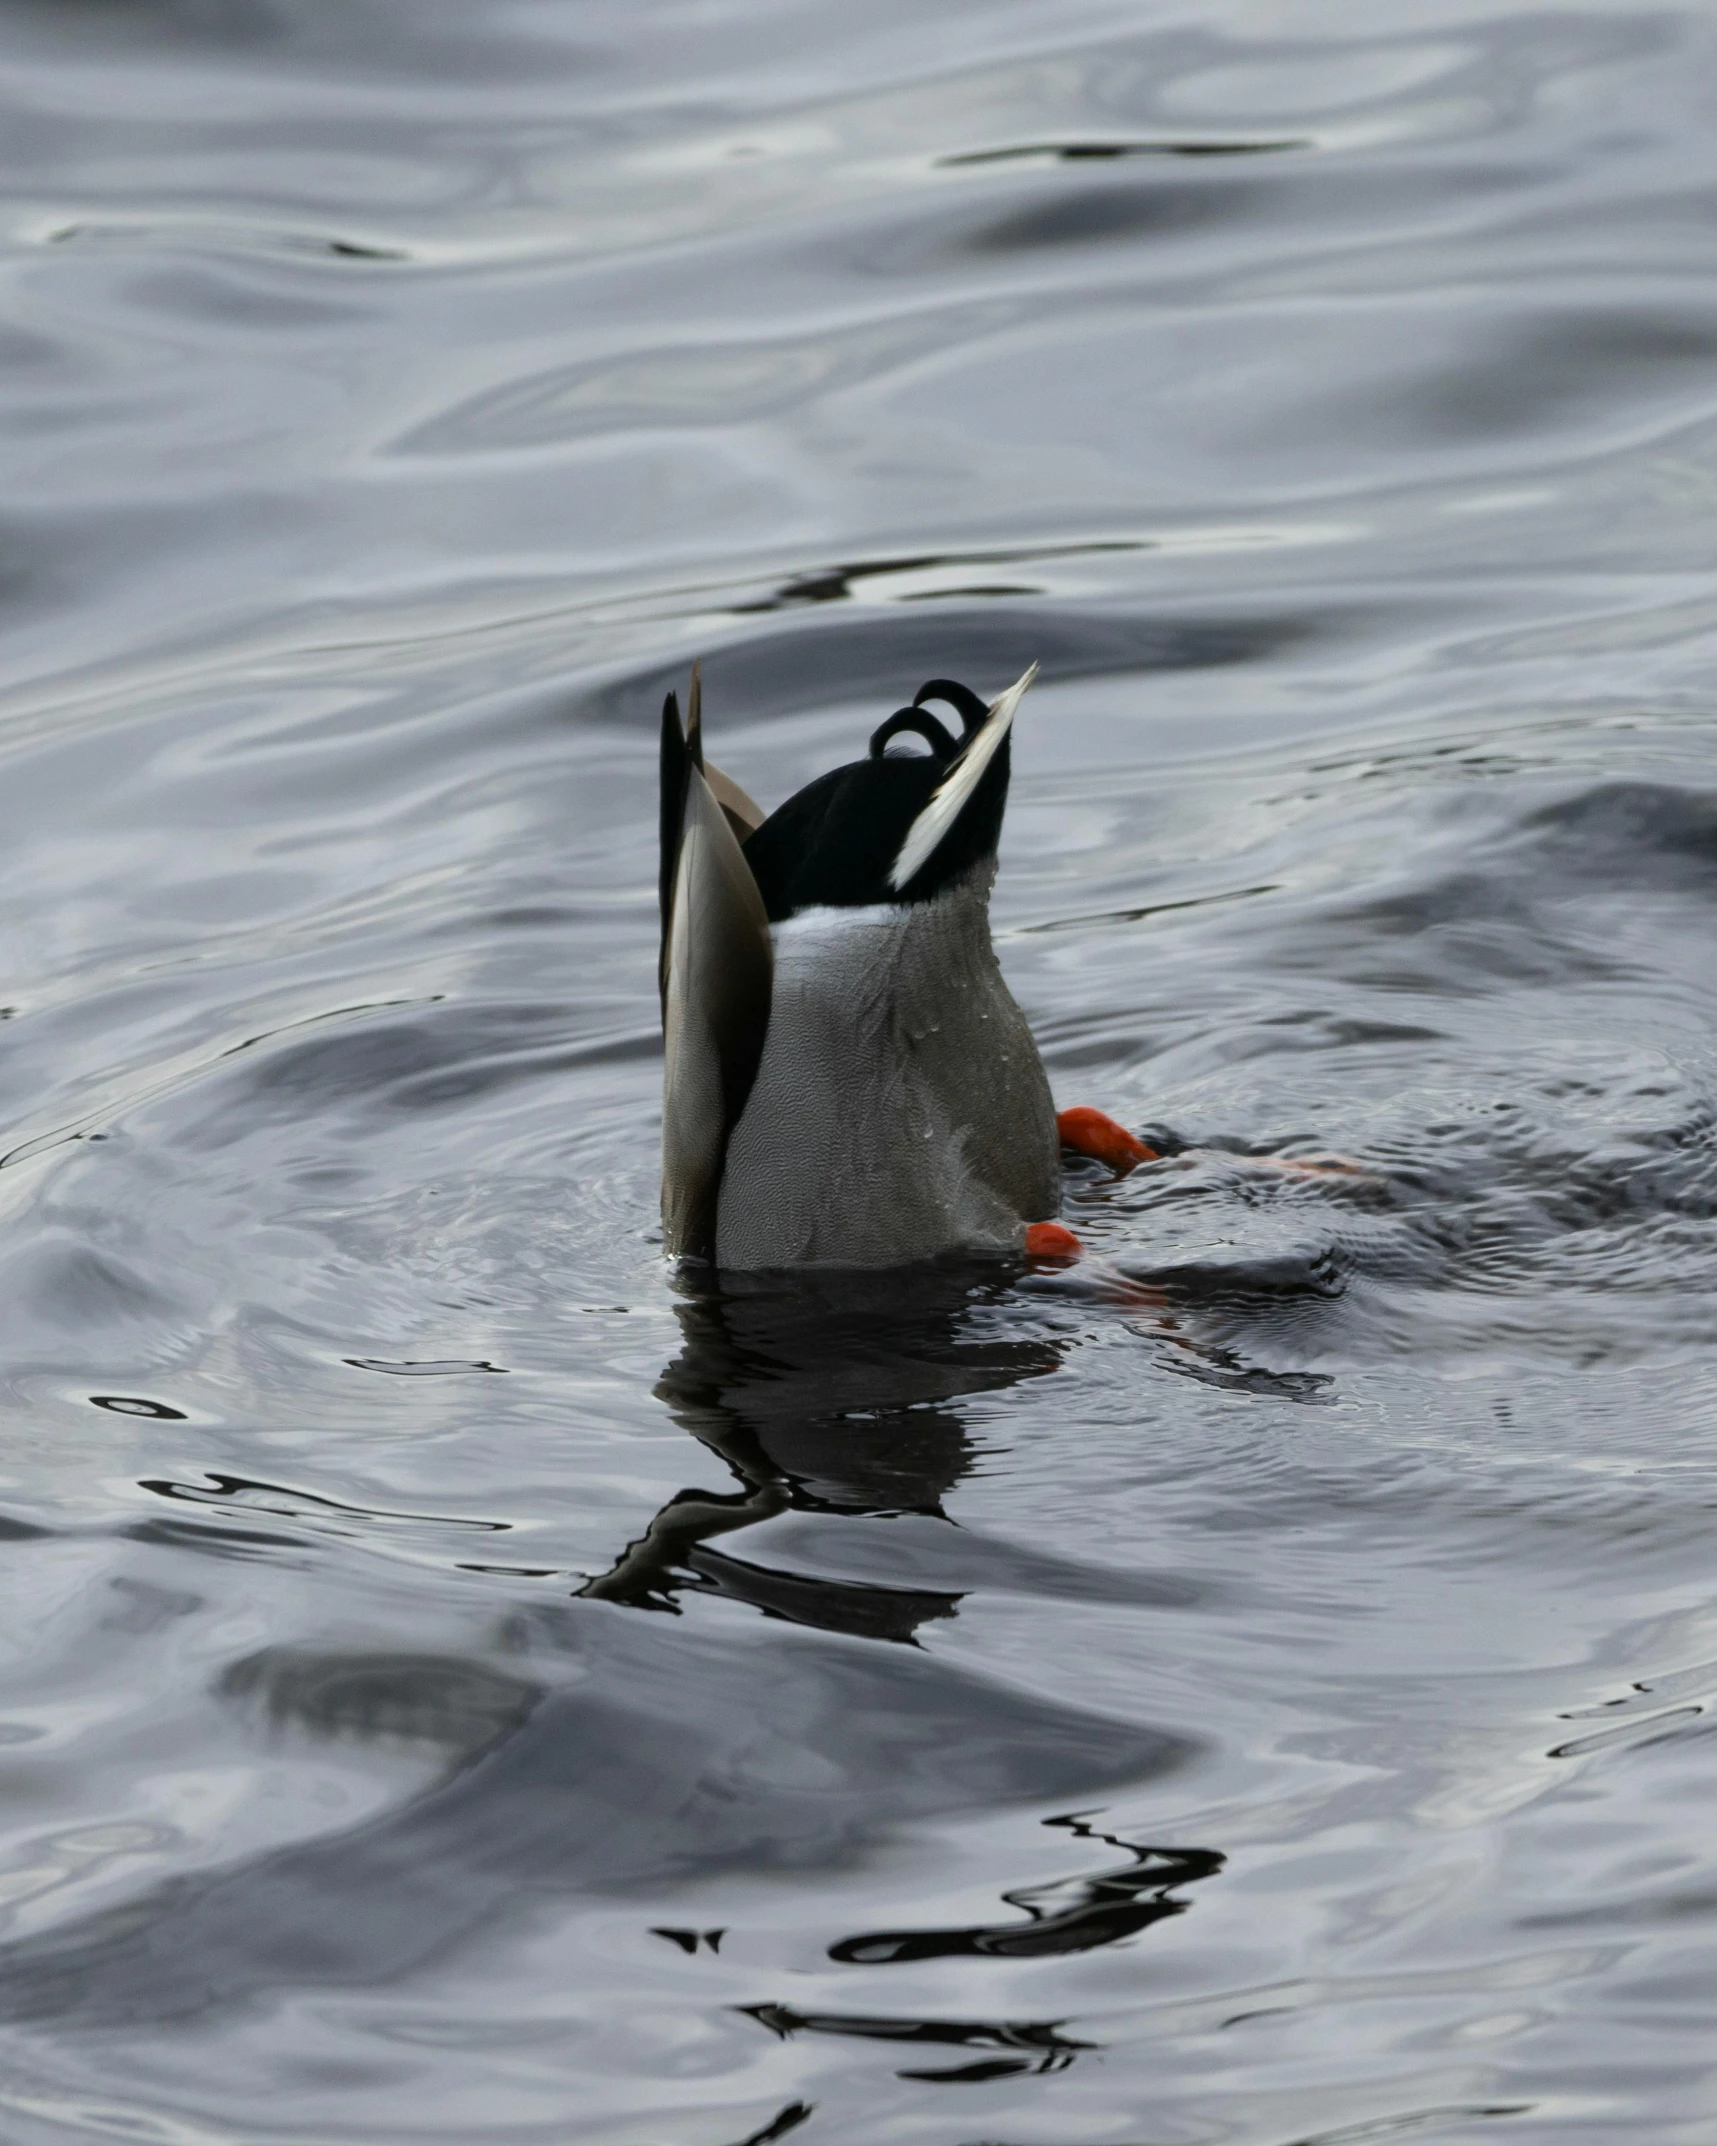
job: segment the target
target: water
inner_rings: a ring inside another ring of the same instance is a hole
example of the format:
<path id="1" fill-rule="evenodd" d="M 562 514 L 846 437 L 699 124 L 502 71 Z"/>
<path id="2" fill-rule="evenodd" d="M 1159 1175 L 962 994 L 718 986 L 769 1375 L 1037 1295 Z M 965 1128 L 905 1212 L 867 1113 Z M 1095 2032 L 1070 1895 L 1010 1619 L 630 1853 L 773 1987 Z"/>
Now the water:
<path id="1" fill-rule="evenodd" d="M 1717 30 L 1696 9 L 1281 5 L 498 5 L 449 0 L 12 0 L 1 17 L 6 195 L 0 905 L 1 2136 L 7 2144 L 498 2140 L 636 2146 L 1150 2146 L 1708 2140 L 1714 2120 L 1717 1377 L 1717 598 Z M 1123 1182 L 1077 1175 L 1068 1218 L 1136 1293 L 1084 1273 L 680 1294 L 658 1252 L 653 720 L 698 654 L 717 757 L 768 803 L 842 756 L 932 672 L 997 689 L 1035 655 L 996 906 L 1000 950 L 1058 1091 L 1203 1149 Z M 1351 1157 L 1345 1178 L 1264 1171 L 1262 1153 Z"/>

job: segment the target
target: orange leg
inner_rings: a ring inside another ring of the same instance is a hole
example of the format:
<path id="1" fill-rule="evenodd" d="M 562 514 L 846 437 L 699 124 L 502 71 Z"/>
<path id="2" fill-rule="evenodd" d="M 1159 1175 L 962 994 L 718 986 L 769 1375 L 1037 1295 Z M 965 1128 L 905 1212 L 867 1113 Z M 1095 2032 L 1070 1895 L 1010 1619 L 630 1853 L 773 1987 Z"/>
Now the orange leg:
<path id="1" fill-rule="evenodd" d="M 1119 1175 L 1124 1175 L 1143 1162 L 1159 1159 L 1158 1153 L 1105 1113 L 1088 1106 L 1078 1106 L 1058 1113 L 1057 1124 L 1062 1147 L 1105 1163 Z"/>
<path id="2" fill-rule="evenodd" d="M 1062 1148 L 1104 1163 L 1118 1176 L 1125 1176 L 1142 1163 L 1162 1160 L 1161 1154 L 1112 1118 L 1091 1106 L 1076 1106 L 1058 1113 L 1057 1126 Z M 1345 1178 L 1363 1183 L 1374 1182 L 1358 1164 L 1340 1156 L 1301 1158 L 1257 1156 L 1225 1158 L 1246 1168 L 1297 1178 Z M 1029 1260 L 1051 1264 L 1067 1264 L 1083 1259 L 1084 1249 L 1076 1234 L 1058 1221 L 1030 1224 L 1024 1233 L 1024 1249 Z M 1160 1309 L 1168 1300 L 1159 1288 L 1116 1273 L 1105 1272 L 1106 1293 L 1129 1307 Z M 1190 1152 L 1179 1166 L 1190 1167 L 1194 1158 Z"/>
<path id="3" fill-rule="evenodd" d="M 1057 1125 L 1062 1147 L 1102 1162 L 1122 1177 L 1143 1162 L 1161 1160 L 1160 1154 L 1108 1115 L 1089 1106 L 1077 1106 L 1058 1114 Z M 1363 1165 L 1340 1156 L 1297 1158 L 1266 1156 L 1231 1157 L 1247 1168 L 1293 1177 L 1318 1178 L 1345 1177 L 1371 1182 Z"/>
<path id="4" fill-rule="evenodd" d="M 1143 1161 L 1158 1159 L 1155 1152 L 1107 1114 L 1085 1105 L 1061 1112 L 1056 1120 L 1062 1147 L 1104 1162 L 1119 1175 L 1124 1175 Z M 1076 1234 L 1059 1222 L 1043 1222 L 1030 1225 L 1025 1232 L 1025 1249 L 1029 1259 L 1051 1263 L 1068 1263 L 1083 1257 L 1083 1248 Z"/>
<path id="5" fill-rule="evenodd" d="M 1272 1172 L 1287 1176 L 1312 1178 L 1345 1177 L 1371 1183 L 1375 1182 L 1359 1163 L 1337 1156 L 1290 1158 L 1267 1156 L 1251 1156 L 1243 1158 L 1248 1168 Z"/>

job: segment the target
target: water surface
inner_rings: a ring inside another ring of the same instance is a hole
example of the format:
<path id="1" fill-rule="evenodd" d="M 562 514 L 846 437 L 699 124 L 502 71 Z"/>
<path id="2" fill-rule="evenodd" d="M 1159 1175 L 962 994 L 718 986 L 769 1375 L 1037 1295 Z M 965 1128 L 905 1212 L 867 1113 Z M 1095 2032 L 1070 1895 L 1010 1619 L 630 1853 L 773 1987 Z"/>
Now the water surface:
<path id="1" fill-rule="evenodd" d="M 8 2144 L 585 2140 L 605 2146 L 1335 2146 L 1370 2140 L 1695 2142 L 1711 2135 L 1717 1904 L 1709 1709 L 1717 1694 L 1717 961 L 1717 33 L 1697 9 L 1286 5 L 455 5 L 452 0 L 11 0 L 2 12 L 0 707 L 0 2130 Z M 657 1241 L 654 716 L 697 655 L 717 757 L 773 805 L 937 673 L 996 690 L 1035 657 L 995 906 L 1001 955 L 1066 1103 L 1093 1102 L 1187 1150 L 1122 1182 L 1077 1169 L 1067 1215 L 1113 1276 L 946 1269 L 905 1281 L 678 1289 Z M 1259 1167 L 1334 1151 L 1343 1178 Z"/>

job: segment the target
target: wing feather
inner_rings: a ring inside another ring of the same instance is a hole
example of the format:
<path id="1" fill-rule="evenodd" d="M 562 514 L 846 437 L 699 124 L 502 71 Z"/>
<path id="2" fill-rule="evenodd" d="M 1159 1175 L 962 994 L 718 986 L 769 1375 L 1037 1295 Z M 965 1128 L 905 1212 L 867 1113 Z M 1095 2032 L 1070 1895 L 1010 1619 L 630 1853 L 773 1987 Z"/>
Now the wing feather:
<path id="1" fill-rule="evenodd" d="M 769 1015 L 773 955 L 764 903 L 724 805 L 702 766 L 696 730 L 689 740 L 680 734 L 677 704 L 663 739 L 663 905 L 662 991 L 665 1043 L 662 1208 L 667 1251 L 671 1257 L 713 1257 L 717 1201 L 729 1134 L 744 1108 L 761 1056 Z M 670 808 L 677 794 L 679 810 L 672 822 Z"/>
<path id="2" fill-rule="evenodd" d="M 731 825 L 737 839 L 741 842 L 763 822 L 767 815 L 740 786 L 712 763 L 705 761 L 703 772 L 711 791 Z"/>

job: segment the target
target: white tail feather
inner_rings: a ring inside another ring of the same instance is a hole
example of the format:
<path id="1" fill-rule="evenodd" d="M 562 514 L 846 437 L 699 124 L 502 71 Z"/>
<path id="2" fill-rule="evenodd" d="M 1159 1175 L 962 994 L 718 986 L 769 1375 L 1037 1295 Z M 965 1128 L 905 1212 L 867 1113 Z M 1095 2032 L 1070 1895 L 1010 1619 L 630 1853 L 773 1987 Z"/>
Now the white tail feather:
<path id="1" fill-rule="evenodd" d="M 912 824 L 888 878 L 893 891 L 900 892 L 922 868 L 958 819 L 1009 730 L 1018 704 L 1038 673 L 1039 665 L 1035 660 L 1021 678 L 991 704 L 985 720 L 930 800 Z"/>

